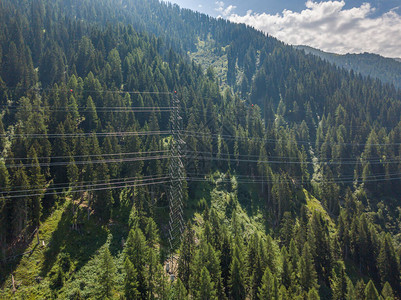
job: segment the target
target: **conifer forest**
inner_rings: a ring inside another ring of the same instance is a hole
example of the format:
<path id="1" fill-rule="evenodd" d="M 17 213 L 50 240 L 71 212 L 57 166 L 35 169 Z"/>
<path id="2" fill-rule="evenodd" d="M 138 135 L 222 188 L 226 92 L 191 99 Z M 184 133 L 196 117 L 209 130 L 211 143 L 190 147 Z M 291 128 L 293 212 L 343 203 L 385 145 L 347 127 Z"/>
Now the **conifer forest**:
<path id="1" fill-rule="evenodd" d="M 214 18 L 158 0 L 0 0 L 0 299 L 231 299 L 318 299 L 393 300 L 401 298 L 401 90 L 392 84 L 342 68 L 245 25 Z"/>

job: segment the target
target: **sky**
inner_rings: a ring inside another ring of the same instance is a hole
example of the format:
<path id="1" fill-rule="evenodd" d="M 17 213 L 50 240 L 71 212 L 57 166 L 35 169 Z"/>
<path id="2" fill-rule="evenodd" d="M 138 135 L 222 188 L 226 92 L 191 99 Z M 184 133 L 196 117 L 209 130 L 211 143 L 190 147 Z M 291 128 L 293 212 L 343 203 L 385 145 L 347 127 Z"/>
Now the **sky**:
<path id="1" fill-rule="evenodd" d="M 342 54 L 351 53 L 361 53 L 365 52 L 374 53 L 387 57 L 401 58 L 401 0 L 371 0 L 367 1 L 347 0 L 268 0 L 169 0 L 185 8 L 189 8 L 208 14 L 214 17 L 222 17 L 234 22 L 245 23 L 270 35 L 286 43 L 294 45 L 307 45 L 324 51 Z"/>

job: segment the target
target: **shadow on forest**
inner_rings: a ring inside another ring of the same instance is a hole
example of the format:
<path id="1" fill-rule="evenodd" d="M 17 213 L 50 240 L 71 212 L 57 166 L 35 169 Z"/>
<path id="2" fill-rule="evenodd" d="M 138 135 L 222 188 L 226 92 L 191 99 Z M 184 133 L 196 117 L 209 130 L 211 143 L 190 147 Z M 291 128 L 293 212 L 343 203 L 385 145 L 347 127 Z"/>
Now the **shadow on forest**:
<path id="1" fill-rule="evenodd" d="M 36 249 L 38 245 L 36 243 L 33 248 L 29 250 L 30 246 L 32 242 L 37 237 L 34 235 L 25 241 L 24 245 L 20 245 L 10 253 L 6 254 L 6 262 L 0 262 L 0 288 L 4 285 L 7 279 L 10 275 L 14 273 L 24 256 L 27 255 L 31 256 Z"/>
<path id="2" fill-rule="evenodd" d="M 246 212 L 248 216 L 252 216 L 260 211 L 264 211 L 265 207 L 265 197 L 267 197 L 266 192 L 266 188 L 263 192 L 260 184 L 240 183 L 238 184 L 237 195 L 238 201 L 242 207 Z"/>
<path id="3" fill-rule="evenodd" d="M 106 242 L 108 234 L 100 222 L 96 222 L 96 217 L 91 216 L 89 221 L 82 219 L 87 217 L 86 210 L 81 209 L 78 214 L 78 218 L 79 230 L 73 230 L 72 227 L 73 219 L 71 203 L 63 213 L 56 230 L 54 231 L 45 254 L 44 262 L 40 274 L 43 277 L 47 275 L 57 261 L 60 253 L 62 253 L 69 256 L 70 260 L 77 262 L 76 264 L 75 271 L 77 271 L 88 262 L 96 251 Z"/>

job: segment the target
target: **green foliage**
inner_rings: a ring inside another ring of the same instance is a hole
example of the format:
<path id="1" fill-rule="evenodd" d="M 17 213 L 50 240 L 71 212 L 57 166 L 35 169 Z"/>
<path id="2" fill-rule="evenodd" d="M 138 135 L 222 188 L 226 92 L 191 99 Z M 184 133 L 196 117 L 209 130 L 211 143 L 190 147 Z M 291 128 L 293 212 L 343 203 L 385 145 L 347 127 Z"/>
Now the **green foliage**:
<path id="1" fill-rule="evenodd" d="M 278 292 L 277 281 L 276 277 L 272 274 L 269 268 L 270 267 L 267 267 L 262 278 L 261 285 L 259 289 L 259 293 L 258 295 L 259 299 L 278 299 Z"/>
<path id="2" fill-rule="evenodd" d="M 393 300 L 395 298 L 393 290 L 388 282 L 386 282 L 383 287 L 381 294 L 384 300 Z"/>
<path id="3" fill-rule="evenodd" d="M 241 264 L 237 257 L 237 256 L 234 255 L 231 263 L 230 270 L 229 289 L 230 287 L 230 297 L 233 299 L 245 299 L 246 295 L 245 284 L 245 278 L 243 269 L 241 268 Z"/>
<path id="4" fill-rule="evenodd" d="M 56 290 L 57 290 L 63 287 L 65 280 L 65 275 L 61 267 L 57 267 L 55 271 L 53 271 L 51 278 L 50 285 L 51 289 Z"/>
<path id="5" fill-rule="evenodd" d="M 365 294 L 366 300 L 378 300 L 379 298 L 379 294 L 373 282 L 370 280 L 367 285 L 365 289 Z"/>
<path id="6" fill-rule="evenodd" d="M 205 300 L 211 299 L 213 300 L 217 299 L 216 295 L 216 291 L 214 287 L 214 283 L 211 280 L 211 278 L 209 272 L 206 267 L 203 267 L 200 274 L 199 288 L 195 295 L 194 299 Z"/>
<path id="7" fill-rule="evenodd" d="M 187 291 L 184 285 L 180 279 L 178 277 L 177 279 L 172 290 L 172 294 L 171 298 L 173 299 L 182 300 L 188 299 Z"/>
<path id="8" fill-rule="evenodd" d="M 99 267 L 99 273 L 98 277 L 99 283 L 101 283 L 99 291 L 99 296 L 103 299 L 112 297 L 115 279 L 115 273 L 116 271 L 112 256 L 107 246 L 101 255 L 101 263 Z"/>
<path id="9" fill-rule="evenodd" d="M 141 296 L 142 297 L 146 297 L 148 290 L 148 283 L 146 279 L 147 278 L 146 265 L 148 261 L 148 256 L 149 252 L 145 237 L 140 229 L 136 228 L 137 229 L 131 229 L 128 236 L 126 244 L 125 249 L 126 258 L 131 262 L 133 267 L 137 273 L 138 290 Z"/>
<path id="10" fill-rule="evenodd" d="M 100 297 L 153 298 L 245 299 L 317 299 L 321 297 L 360 299 L 378 297 L 373 282 L 381 287 L 383 298 L 401 297 L 397 236 L 400 226 L 396 199 L 401 190 L 398 178 L 401 135 L 401 93 L 392 87 L 334 67 L 243 25 L 212 18 L 156 0 L 143 1 L 88 0 L 77 5 L 72 1 L 19 1 L 4 0 L 0 6 L 0 150 L 0 258 L 18 255 L 1 270 L 0 284 L 7 298 L 11 295 L 11 271 L 19 284 L 15 297 L 31 298 L 89 298 Z M 171 106 L 168 91 L 177 90 L 181 101 L 183 133 L 182 138 L 192 153 L 184 175 L 196 181 L 183 182 L 185 215 L 189 220 L 178 253 L 178 278 L 172 289 L 162 266 L 166 257 L 168 200 L 163 186 L 153 184 L 152 177 L 165 177 L 169 159 L 135 160 L 141 154 L 167 150 L 172 137 L 159 135 L 145 136 L 141 132 L 169 130 L 169 114 L 156 108 Z M 31 233 L 39 226 L 41 244 L 35 246 Z M 153 107 L 152 111 L 136 112 L 143 107 Z M 371 280 L 366 287 L 361 278 Z M 186 53 L 196 61 L 189 63 Z M 26 250 L 30 254 L 19 257 Z"/>

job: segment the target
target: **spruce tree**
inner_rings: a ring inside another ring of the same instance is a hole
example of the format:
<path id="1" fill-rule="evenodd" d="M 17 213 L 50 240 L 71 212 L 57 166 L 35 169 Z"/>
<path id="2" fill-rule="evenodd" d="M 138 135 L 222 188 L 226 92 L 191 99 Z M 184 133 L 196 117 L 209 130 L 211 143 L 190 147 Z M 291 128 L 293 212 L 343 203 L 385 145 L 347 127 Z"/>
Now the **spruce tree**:
<path id="1" fill-rule="evenodd" d="M 31 199 L 27 196 L 24 195 L 12 201 L 11 208 L 12 221 L 11 225 L 13 229 L 14 236 L 19 235 L 22 230 L 28 225 L 28 209 Z M 25 169 L 21 163 L 13 175 L 12 185 L 19 188 L 16 189 L 21 190 L 21 189 L 26 190 L 30 189 L 30 186 L 28 178 L 26 174 Z"/>
<path id="2" fill-rule="evenodd" d="M 230 270 L 229 289 L 230 287 L 230 299 L 236 299 L 240 300 L 246 298 L 246 288 L 244 275 L 244 271 L 241 267 L 241 264 L 236 256 L 234 255 L 231 263 Z"/>
<path id="3" fill-rule="evenodd" d="M 171 298 L 174 299 L 180 300 L 184 300 L 188 299 L 187 291 L 184 285 L 180 279 L 178 277 L 174 284 L 174 286 L 172 290 L 172 294 Z"/>
<path id="4" fill-rule="evenodd" d="M 5 165 L 3 160 L 0 160 L 0 246 L 0 252 L 1 250 L 0 257 L 4 256 L 3 255 L 3 249 L 5 252 L 6 242 L 6 237 L 8 233 L 9 235 L 10 225 L 7 221 L 9 215 L 9 211 L 8 211 L 10 203 L 6 199 L 10 186 L 10 179 L 8 171 Z"/>
<path id="5" fill-rule="evenodd" d="M 366 300 L 379 300 L 379 294 L 373 282 L 370 280 L 367 285 L 365 289 L 365 294 Z"/>
<path id="6" fill-rule="evenodd" d="M 259 287 L 259 291 L 258 295 L 259 299 L 268 300 L 278 300 L 278 292 L 277 281 L 275 277 L 271 272 L 269 268 L 270 267 L 267 267 L 262 278 L 261 286 Z"/>
<path id="7" fill-rule="evenodd" d="M 189 286 L 189 280 L 191 273 L 191 265 L 195 252 L 195 241 L 194 232 L 192 226 L 190 222 L 188 222 L 183 235 L 180 252 L 180 258 L 178 262 L 178 276 L 181 280 L 185 287 L 188 288 Z"/>
<path id="8" fill-rule="evenodd" d="M 215 286 L 214 288 L 214 284 L 211 279 L 209 272 L 206 267 L 203 267 L 200 274 L 199 289 L 195 295 L 195 299 L 200 300 L 217 300 Z"/>
<path id="9" fill-rule="evenodd" d="M 384 300 L 394 300 L 395 298 L 395 296 L 392 288 L 388 282 L 386 282 L 383 287 L 381 294 Z"/>
<path id="10" fill-rule="evenodd" d="M 32 160 L 32 164 L 33 166 L 29 169 L 30 185 L 35 188 L 32 196 L 30 212 L 31 216 L 32 225 L 36 227 L 39 226 L 42 209 L 42 200 L 46 182 L 45 183 L 45 178 L 41 171 L 41 170 L 35 149 L 32 148 L 29 155 Z"/>
<path id="11" fill-rule="evenodd" d="M 310 300 L 320 300 L 320 297 L 318 292 L 315 288 L 311 288 L 313 289 L 310 289 L 307 295 L 307 299 Z M 345 299 L 344 297 L 343 299 Z"/>
<path id="12" fill-rule="evenodd" d="M 298 267 L 299 277 L 300 284 L 304 291 L 308 291 L 313 288 L 318 288 L 317 280 L 317 276 L 313 260 L 308 242 L 306 242 L 303 249 L 301 258 L 300 258 Z"/>
<path id="13" fill-rule="evenodd" d="M 148 248 L 145 237 L 142 232 L 139 228 L 135 228 L 130 230 L 127 240 L 126 244 L 125 249 L 126 258 L 130 260 L 137 272 L 138 290 L 142 298 L 146 298 L 148 293 L 147 279 L 147 271 L 146 266 L 148 263 Z"/>
<path id="14" fill-rule="evenodd" d="M 348 292 L 347 285 L 348 279 L 345 273 L 345 267 L 343 263 L 339 262 L 337 267 L 336 269 L 338 270 L 333 270 L 332 279 L 331 278 L 332 299 L 334 300 L 338 300 L 345 299 L 347 295 L 347 290 Z"/>
<path id="15" fill-rule="evenodd" d="M 134 266 L 131 261 L 127 258 L 126 258 L 124 262 L 124 267 L 126 274 L 124 281 L 124 294 L 127 299 L 136 299 L 140 297 L 140 294 L 138 290 L 137 272 Z"/>
<path id="16" fill-rule="evenodd" d="M 94 131 L 98 130 L 100 127 L 100 122 L 97 114 L 96 107 L 91 96 L 89 96 L 86 103 L 86 107 L 84 117 L 85 115 L 85 129 L 91 132 Z"/>
<path id="17" fill-rule="evenodd" d="M 99 295 L 103 298 L 110 298 L 112 295 L 115 283 L 115 274 L 116 270 L 113 259 L 109 250 L 108 246 L 106 246 L 101 255 L 101 262 L 99 268 L 100 271 L 98 277 L 98 282 L 100 283 L 99 288 Z"/>
<path id="18" fill-rule="evenodd" d="M 391 287 L 395 289 L 396 291 L 400 292 L 400 274 L 399 267 L 396 255 L 391 237 L 388 232 L 383 239 L 381 244 L 380 251 L 378 258 L 377 257 L 379 271 L 381 279 L 383 286 L 387 281 Z"/>

